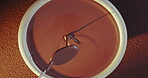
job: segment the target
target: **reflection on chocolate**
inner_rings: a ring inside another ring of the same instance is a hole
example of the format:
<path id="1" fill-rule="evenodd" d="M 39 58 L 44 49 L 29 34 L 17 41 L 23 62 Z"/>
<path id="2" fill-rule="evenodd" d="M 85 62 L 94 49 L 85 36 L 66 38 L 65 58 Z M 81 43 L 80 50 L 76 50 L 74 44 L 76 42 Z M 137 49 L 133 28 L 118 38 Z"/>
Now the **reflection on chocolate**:
<path id="1" fill-rule="evenodd" d="M 48 64 L 53 54 L 59 49 L 65 46 L 65 42 L 63 38 L 66 35 L 70 32 L 71 32 L 80 28 L 97 17 L 99 17 L 109 13 L 104 7 L 97 3 L 92 0 L 61 0 L 53 0 L 40 8 L 33 17 L 29 25 L 27 33 L 27 42 L 30 53 L 33 55 L 36 65 L 43 71 L 44 71 Z M 110 14 L 93 23 L 89 26 L 82 30 L 76 33 L 75 34 L 75 38 L 79 40 L 82 44 L 77 44 L 72 40 L 69 41 L 70 45 L 75 45 L 79 47 L 79 51 L 77 55 L 70 61 L 65 64 L 59 65 L 53 65 L 51 70 L 46 72 L 48 73 L 47 74 L 55 78 L 79 77 L 83 76 L 87 78 L 95 75 L 101 72 L 111 63 L 115 56 L 117 52 L 119 43 L 119 34 L 117 25 L 111 14 Z"/>
<path id="2" fill-rule="evenodd" d="M 66 63 L 73 59 L 75 57 L 79 50 L 77 46 L 73 45 L 69 45 L 71 46 L 67 46 L 60 49 L 55 52 L 53 56 L 52 61 L 54 65 L 61 65 Z"/>

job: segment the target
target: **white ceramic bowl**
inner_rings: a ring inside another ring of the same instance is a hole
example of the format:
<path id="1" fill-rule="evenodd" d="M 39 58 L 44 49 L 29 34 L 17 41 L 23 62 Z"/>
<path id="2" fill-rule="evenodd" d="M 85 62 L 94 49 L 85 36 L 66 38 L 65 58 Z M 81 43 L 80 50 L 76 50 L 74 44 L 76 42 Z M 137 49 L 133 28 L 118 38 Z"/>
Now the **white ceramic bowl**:
<path id="1" fill-rule="evenodd" d="M 26 36 L 27 34 L 27 29 L 29 25 L 29 23 L 34 14 L 36 13 L 38 9 L 48 2 L 52 0 L 37 0 L 27 11 L 22 19 L 19 30 L 18 37 L 18 42 L 20 51 L 23 58 L 28 67 L 37 75 L 39 76 L 42 71 L 38 68 L 34 62 L 33 63 L 32 57 L 28 49 L 27 44 Z M 92 78 L 103 78 L 107 76 L 118 66 L 122 59 L 124 55 L 126 49 L 127 41 L 127 34 L 126 27 L 124 21 L 121 16 L 117 9 L 107 0 L 93 0 L 97 2 L 106 8 L 109 12 L 113 12 L 112 15 L 117 23 L 119 30 L 120 39 L 119 48 L 117 53 L 114 59 L 110 65 L 103 71 Z M 52 77 L 45 74 L 43 77 L 47 78 L 51 78 Z"/>

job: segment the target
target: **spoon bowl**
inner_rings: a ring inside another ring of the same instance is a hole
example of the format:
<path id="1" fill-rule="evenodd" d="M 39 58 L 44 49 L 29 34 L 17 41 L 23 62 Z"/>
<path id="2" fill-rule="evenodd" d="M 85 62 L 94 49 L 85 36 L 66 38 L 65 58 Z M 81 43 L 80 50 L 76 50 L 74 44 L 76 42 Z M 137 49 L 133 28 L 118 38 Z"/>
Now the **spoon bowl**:
<path id="1" fill-rule="evenodd" d="M 78 46 L 74 45 L 69 45 L 71 46 L 66 46 L 62 48 L 57 50 L 53 55 L 53 57 L 51 61 L 50 61 L 46 70 L 43 71 L 45 72 L 42 72 L 38 78 L 41 78 L 46 72 L 47 71 L 51 68 L 52 65 L 61 65 L 66 63 L 73 59 L 77 54 L 79 50 Z"/>
<path id="2" fill-rule="evenodd" d="M 55 52 L 53 56 L 52 61 L 54 65 L 61 65 L 66 63 L 73 59 L 77 54 L 79 50 L 78 46 L 74 45 L 69 45 L 71 46 L 67 46 L 60 49 Z"/>

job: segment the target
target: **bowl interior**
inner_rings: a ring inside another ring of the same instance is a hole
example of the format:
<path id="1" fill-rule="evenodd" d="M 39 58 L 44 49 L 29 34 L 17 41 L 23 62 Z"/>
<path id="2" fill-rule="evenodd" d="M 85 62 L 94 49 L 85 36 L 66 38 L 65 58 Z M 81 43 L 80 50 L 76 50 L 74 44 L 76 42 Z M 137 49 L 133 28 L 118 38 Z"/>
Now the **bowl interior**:
<path id="1" fill-rule="evenodd" d="M 124 42 L 126 42 L 126 37 L 125 33 L 126 29 L 124 27 L 124 23 L 121 17 L 113 6 L 107 6 L 108 7 L 113 7 L 111 8 L 110 8 L 112 13 L 111 14 L 107 14 L 108 12 L 109 13 L 108 9 L 105 7 L 107 3 L 107 2 L 103 1 L 105 3 L 97 1 L 101 4 L 96 3 L 98 2 L 90 1 L 74 1 L 70 0 L 68 1 L 61 2 L 63 1 L 56 2 L 54 1 L 48 2 L 43 6 L 37 9 L 36 10 L 28 22 L 26 29 L 24 32 L 26 37 L 24 37 L 27 44 L 25 45 L 26 47 L 27 52 L 25 51 L 26 56 L 29 56 L 33 57 L 32 62 L 28 62 L 32 65 L 31 69 L 34 68 L 36 72 L 40 72 L 44 70 L 49 62 L 50 58 L 55 51 L 60 48 L 65 46 L 65 41 L 64 43 L 63 36 L 65 35 L 69 32 L 77 29 L 84 25 L 88 22 L 92 20 L 97 17 L 100 17 L 106 14 L 107 15 L 100 20 L 96 22 L 89 27 L 84 30 L 83 30 L 76 34 L 76 38 L 78 38 L 84 44 L 79 45 L 80 51 L 78 55 L 71 61 L 65 64 L 58 66 L 53 66 L 51 70 L 47 72 L 46 76 L 49 75 L 53 77 L 83 77 L 83 76 L 87 77 L 94 76 L 101 73 L 104 72 L 102 76 L 106 76 L 105 75 L 104 73 L 108 72 L 106 75 L 110 73 L 117 65 L 120 61 L 122 57 L 118 57 L 124 55 L 124 48 L 126 44 L 127 43 L 122 43 L 124 38 L 125 38 Z M 78 45 L 72 41 L 70 41 L 70 44 Z M 73 6 L 77 4 L 77 7 Z M 35 8 L 33 5 L 32 9 Z M 112 5 L 110 4 L 108 2 L 108 5 Z M 26 58 L 30 59 L 30 57 Z M 111 10 L 114 9 L 114 11 Z M 44 2 L 39 2 L 42 3 Z"/>

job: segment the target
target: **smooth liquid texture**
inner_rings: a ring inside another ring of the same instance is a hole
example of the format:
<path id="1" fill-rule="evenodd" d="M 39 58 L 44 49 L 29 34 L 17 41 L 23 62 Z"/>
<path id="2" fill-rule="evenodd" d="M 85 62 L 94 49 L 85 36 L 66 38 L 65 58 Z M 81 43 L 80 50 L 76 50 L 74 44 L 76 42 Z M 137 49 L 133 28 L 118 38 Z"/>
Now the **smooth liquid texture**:
<path id="1" fill-rule="evenodd" d="M 82 0 L 55 0 L 53 1 L 48 3 L 38 10 L 32 19 L 29 25 L 27 36 L 28 47 L 30 51 L 34 58 L 34 60 L 38 67 L 42 70 L 44 70 L 49 62 L 51 57 L 56 50 L 61 48 L 65 46 L 65 42 L 63 38 L 64 36 L 70 32 L 78 29 L 84 25 L 101 16 L 102 16 L 109 12 L 103 7 L 97 3 L 92 1 Z M 52 68 L 47 74 L 52 76 L 55 77 L 90 77 L 95 75 L 101 72 L 111 63 L 115 56 L 117 52 L 119 43 L 119 36 L 118 29 L 116 25 L 116 23 L 110 14 L 95 22 L 89 26 L 78 32 L 77 32 L 75 37 L 81 42 L 81 44 L 77 44 L 71 40 L 70 43 L 72 45 L 76 45 L 79 47 L 79 51 L 76 57 L 75 57 L 69 62 L 65 64 L 57 66 L 52 66 Z"/>

